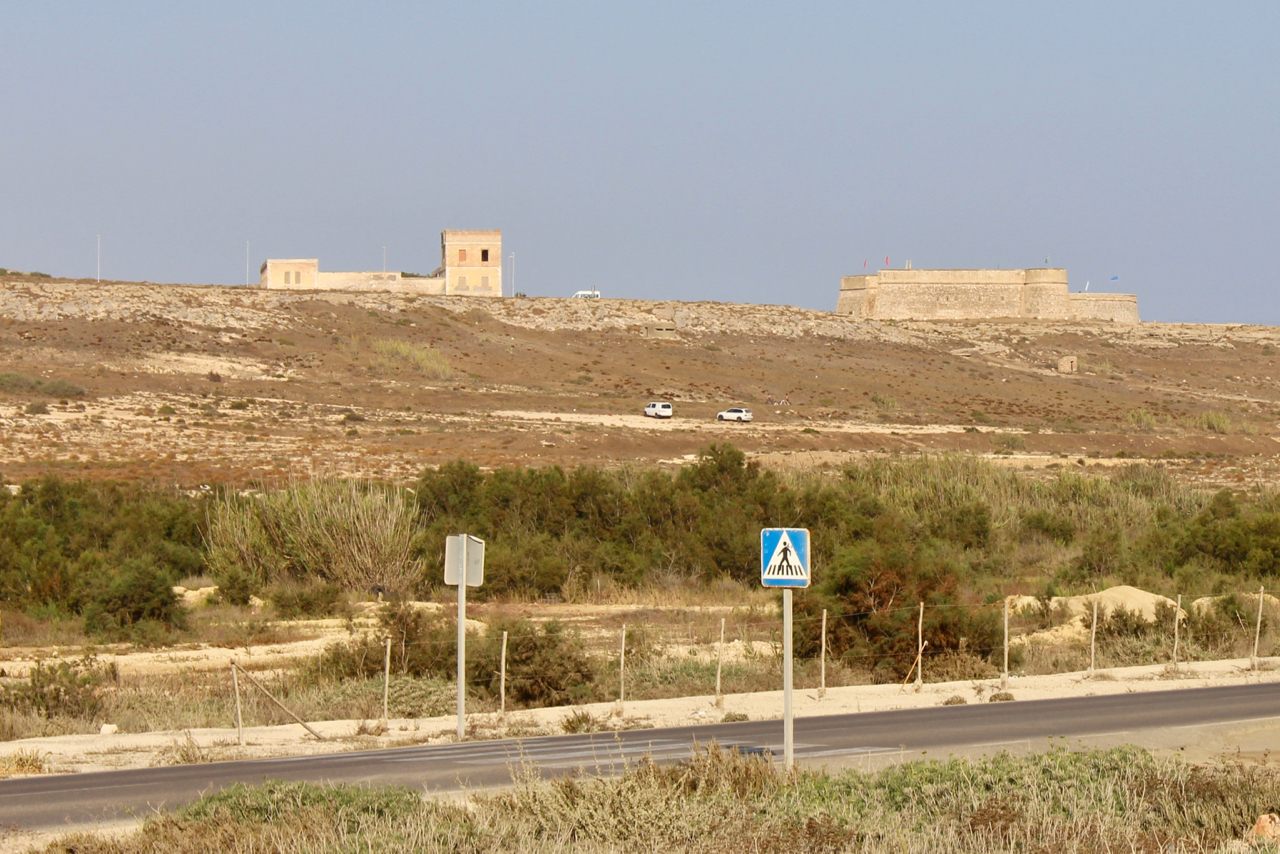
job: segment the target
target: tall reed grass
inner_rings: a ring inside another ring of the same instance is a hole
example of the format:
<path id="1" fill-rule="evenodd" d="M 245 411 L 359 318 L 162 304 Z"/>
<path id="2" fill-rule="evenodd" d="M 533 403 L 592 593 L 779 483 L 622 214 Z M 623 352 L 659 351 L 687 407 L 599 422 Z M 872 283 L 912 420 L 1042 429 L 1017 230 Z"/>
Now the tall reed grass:
<path id="1" fill-rule="evenodd" d="M 415 547 L 416 512 L 411 495 L 396 486 L 342 481 L 295 482 L 282 489 L 254 496 L 227 494 L 210 506 L 206 541 L 209 570 L 222 583 L 248 573 L 257 586 L 293 579 L 321 579 L 358 592 L 379 585 L 390 591 L 410 591 L 421 579 L 423 568 Z"/>
<path id="2" fill-rule="evenodd" d="M 1065 514 L 1082 530 L 1117 524 L 1130 529 L 1150 525 L 1161 505 L 1185 517 L 1207 506 L 1209 495 L 1176 482 L 1165 470 L 1142 464 L 1129 465 L 1106 477 L 1065 470 L 1050 480 L 1033 479 L 973 456 L 955 454 L 872 460 L 847 466 L 844 470 L 845 479 L 874 493 L 886 504 L 916 520 L 927 520 L 943 508 L 979 502 L 990 507 L 993 527 L 1004 528 L 1031 511 Z M 801 481 L 814 475 L 800 475 Z"/>

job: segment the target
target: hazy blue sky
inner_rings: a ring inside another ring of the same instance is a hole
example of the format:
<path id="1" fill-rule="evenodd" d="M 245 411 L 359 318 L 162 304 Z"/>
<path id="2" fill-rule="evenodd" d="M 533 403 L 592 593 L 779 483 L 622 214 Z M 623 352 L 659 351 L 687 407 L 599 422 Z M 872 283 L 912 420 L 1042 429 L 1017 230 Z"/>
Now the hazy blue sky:
<path id="1" fill-rule="evenodd" d="M 323 270 L 380 269 L 385 245 L 389 269 L 428 272 L 438 264 L 440 229 L 501 228 L 523 292 L 560 296 L 596 284 L 606 296 L 751 301 L 833 308 L 840 276 L 910 260 L 926 267 L 1066 266 L 1073 287 L 1135 292 L 1145 319 L 1280 323 L 1277 234 L 1280 182 L 1280 3 L 769 4 L 747 3 L 359 3 L 5 3 L 0 13 L 0 266 L 91 277 L 100 233 L 104 278 L 241 284 L 249 240 L 253 272 L 265 257 L 319 257 Z"/>

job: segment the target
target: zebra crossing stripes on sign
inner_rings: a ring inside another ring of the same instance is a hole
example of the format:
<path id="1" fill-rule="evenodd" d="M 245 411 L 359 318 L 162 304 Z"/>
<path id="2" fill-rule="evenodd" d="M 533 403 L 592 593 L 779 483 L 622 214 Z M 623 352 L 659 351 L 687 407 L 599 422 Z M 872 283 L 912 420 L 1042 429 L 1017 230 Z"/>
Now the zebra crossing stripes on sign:
<path id="1" fill-rule="evenodd" d="M 808 587 L 810 582 L 810 567 L 809 530 L 801 528 L 769 528 L 761 530 L 761 578 L 763 586 L 803 588 Z"/>

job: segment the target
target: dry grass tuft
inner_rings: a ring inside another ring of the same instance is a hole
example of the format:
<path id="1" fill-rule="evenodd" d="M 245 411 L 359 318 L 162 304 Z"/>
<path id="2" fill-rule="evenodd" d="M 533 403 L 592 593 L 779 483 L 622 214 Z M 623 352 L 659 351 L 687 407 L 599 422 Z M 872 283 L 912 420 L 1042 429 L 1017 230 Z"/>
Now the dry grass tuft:
<path id="1" fill-rule="evenodd" d="M 394 339 L 374 339 L 369 343 L 376 356 L 374 362 L 375 370 L 394 372 L 406 367 L 430 379 L 447 380 L 453 377 L 454 371 L 447 358 L 437 350 Z"/>
<path id="2" fill-rule="evenodd" d="M 49 773 L 50 769 L 47 761 L 47 755 L 36 750 L 20 749 L 0 757 L 0 776 L 28 775 Z"/>

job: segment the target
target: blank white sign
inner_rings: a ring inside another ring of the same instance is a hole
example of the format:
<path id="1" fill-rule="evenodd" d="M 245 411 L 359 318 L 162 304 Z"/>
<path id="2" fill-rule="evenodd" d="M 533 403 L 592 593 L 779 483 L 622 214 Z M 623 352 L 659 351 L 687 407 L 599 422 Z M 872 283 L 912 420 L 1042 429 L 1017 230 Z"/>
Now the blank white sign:
<path id="1" fill-rule="evenodd" d="M 467 587 L 479 587 L 483 584 L 485 540 L 472 536 L 460 534 L 446 537 L 444 580 L 445 585 L 454 586 L 458 585 L 459 571 L 462 563 L 464 549 L 464 540 L 468 543 L 465 550 L 467 564 L 465 574 Z"/>

